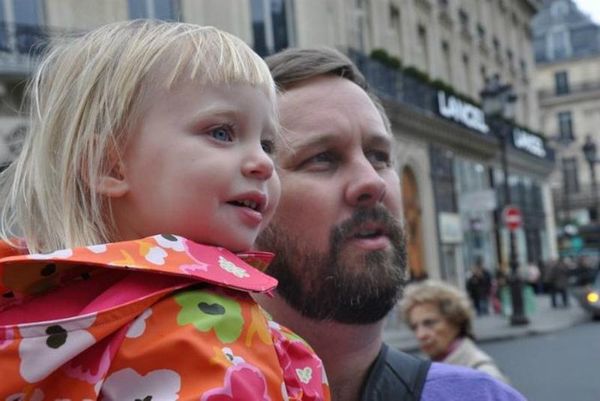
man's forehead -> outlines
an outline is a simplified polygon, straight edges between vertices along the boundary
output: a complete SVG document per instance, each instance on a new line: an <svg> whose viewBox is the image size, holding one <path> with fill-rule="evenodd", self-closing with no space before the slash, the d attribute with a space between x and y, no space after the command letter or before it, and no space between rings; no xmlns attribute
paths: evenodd
<svg viewBox="0 0 600 401"><path fill-rule="evenodd" d="M321 133L345 131L351 129L353 124L359 124L362 130L375 135L391 136L377 108L364 90L349 80L337 77L321 77L308 80L301 84L294 86L278 96L278 101L281 120L284 129L294 141L298 135L315 132Z"/></svg>

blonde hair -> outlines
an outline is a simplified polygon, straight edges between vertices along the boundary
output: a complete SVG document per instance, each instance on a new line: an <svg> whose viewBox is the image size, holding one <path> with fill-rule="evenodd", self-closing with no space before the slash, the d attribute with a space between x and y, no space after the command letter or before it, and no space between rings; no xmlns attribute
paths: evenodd
<svg viewBox="0 0 600 401"><path fill-rule="evenodd" d="M472 321L474 316L473 309L470 302L465 293L455 287L440 281L427 280L422 282L411 284L406 287L400 304L400 308L405 322L410 322L410 315L411 311L415 306L425 304L431 304L437 306L442 316L453 325L459 328L459 336L474 338L474 334L472 326Z"/></svg>
<svg viewBox="0 0 600 401"><path fill-rule="evenodd" d="M96 178L111 171L128 138L128 134L140 116L142 99L153 87L163 86L170 88L186 79L208 84L249 84L265 91L275 109L275 86L265 62L239 38L214 28L182 23L137 20L110 24L78 37L57 39L41 63L29 86L30 126L20 155L0 177L4 203L0 212L0 235L6 240L23 235L30 252L47 252L62 248L109 242L114 238L114 220L108 200L96 191Z"/></svg>

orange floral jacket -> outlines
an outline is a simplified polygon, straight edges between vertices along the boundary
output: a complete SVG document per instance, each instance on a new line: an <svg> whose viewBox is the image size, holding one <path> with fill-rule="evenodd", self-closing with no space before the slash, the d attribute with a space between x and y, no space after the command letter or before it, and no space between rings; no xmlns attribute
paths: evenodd
<svg viewBox="0 0 600 401"><path fill-rule="evenodd" d="M139 240L56 251L50 254L23 254L4 243L0 244L0 385L0 400L19 401L67 400L160 401L184 400L223 401L329 400L328 386L321 361L302 339L270 320L250 296L249 292L269 292L275 287L276 281L253 267L264 268L273 256L265 253L249 253L236 256L223 248L201 245L173 235L159 235Z"/></svg>

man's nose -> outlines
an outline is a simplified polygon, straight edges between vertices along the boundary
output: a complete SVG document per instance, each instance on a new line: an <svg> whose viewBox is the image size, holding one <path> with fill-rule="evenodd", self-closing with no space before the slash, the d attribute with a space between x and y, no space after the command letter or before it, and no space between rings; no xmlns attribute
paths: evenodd
<svg viewBox="0 0 600 401"><path fill-rule="evenodd" d="M260 147L251 149L249 153L243 161L242 170L243 175L249 178L253 178L263 180L268 180L273 175L274 167L274 163L271 157Z"/></svg>
<svg viewBox="0 0 600 401"><path fill-rule="evenodd" d="M386 183L379 173L365 157L361 157L355 162L351 171L349 181L346 192L346 200L351 206L369 207L373 206L382 200L385 195L386 189Z"/></svg>

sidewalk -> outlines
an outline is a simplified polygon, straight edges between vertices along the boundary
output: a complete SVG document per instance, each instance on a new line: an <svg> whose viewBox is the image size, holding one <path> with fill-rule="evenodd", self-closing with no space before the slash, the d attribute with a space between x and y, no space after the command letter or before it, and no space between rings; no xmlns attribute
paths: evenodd
<svg viewBox="0 0 600 401"><path fill-rule="evenodd" d="M492 315L476 318L474 322L474 330L478 342L484 342L508 339L523 336L547 333L570 327L590 319L589 315L581 308L576 299L570 297L570 307L553 309L550 304L550 297L546 295L536 296L536 310L530 317L530 324L521 326L510 326L509 318L501 315ZM389 345L405 351L414 351L418 349L418 344L413 334L407 325L394 315L387 322L384 334L384 339Z"/></svg>

